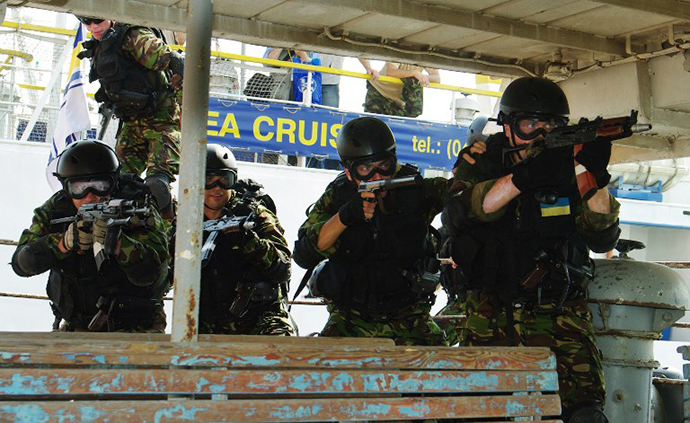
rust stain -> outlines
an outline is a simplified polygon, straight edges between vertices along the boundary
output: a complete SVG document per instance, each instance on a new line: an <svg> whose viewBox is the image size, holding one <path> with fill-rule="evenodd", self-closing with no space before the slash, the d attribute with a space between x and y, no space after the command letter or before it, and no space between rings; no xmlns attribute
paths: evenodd
<svg viewBox="0 0 690 423"><path fill-rule="evenodd" d="M192 340L196 334L196 319L193 312L196 307L196 299L193 291L190 287L189 292L189 308L186 314L187 322L187 332L185 338L187 340Z"/></svg>
<svg viewBox="0 0 690 423"><path fill-rule="evenodd" d="M183 191L184 194L187 195L189 194L189 189L185 188Z"/></svg>

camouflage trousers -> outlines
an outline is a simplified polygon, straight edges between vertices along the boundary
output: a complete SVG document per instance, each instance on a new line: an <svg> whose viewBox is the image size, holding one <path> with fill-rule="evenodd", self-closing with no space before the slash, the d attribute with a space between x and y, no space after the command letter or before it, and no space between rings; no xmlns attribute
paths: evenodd
<svg viewBox="0 0 690 423"><path fill-rule="evenodd" d="M199 330L200 334L252 335L294 336L295 332L290 320L290 316L281 303L273 303L271 305L251 310L240 318L219 318L213 319L200 317Z"/></svg>
<svg viewBox="0 0 690 423"><path fill-rule="evenodd" d="M549 347L554 353L556 358L559 383L559 392L564 410L580 402L593 401L603 405L605 400L605 387L601 353L596 344L591 313L584 298L565 301L561 314L548 314L555 309L555 304L544 304L537 306L517 300L512 300L512 314L507 305L497 304L497 300L491 301L488 296L478 291L470 291L464 303L450 304L443 310L445 314L466 313L467 318L458 324L455 336L459 339L460 346L510 346Z"/></svg>
<svg viewBox="0 0 690 423"><path fill-rule="evenodd" d="M372 113L395 116L412 117L417 117L422 113L423 107L423 88L415 78L411 77L403 79L402 99L404 103L404 107L394 101L384 96L375 88L369 83L367 83L367 92L363 106L365 112Z"/></svg>
<svg viewBox="0 0 690 423"><path fill-rule="evenodd" d="M116 153L122 164L122 172L134 173L139 176L146 170L147 175L160 174L167 175L172 182L178 173L180 156L180 117L179 106L172 111L168 110L161 110L158 115L152 118L136 119L124 122L117 138Z"/></svg>
<svg viewBox="0 0 690 423"><path fill-rule="evenodd" d="M448 346L446 336L442 329L435 323L430 315L431 304L419 303L402 310L391 316L378 316L374 317L364 316L358 311L353 309L340 309L334 304L328 304L329 318L319 336L330 337L354 337L387 338L393 339L397 345Z"/></svg>

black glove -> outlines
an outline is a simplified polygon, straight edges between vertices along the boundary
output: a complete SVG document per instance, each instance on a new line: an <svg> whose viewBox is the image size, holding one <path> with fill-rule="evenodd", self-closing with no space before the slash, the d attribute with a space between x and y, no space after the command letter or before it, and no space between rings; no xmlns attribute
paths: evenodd
<svg viewBox="0 0 690 423"><path fill-rule="evenodd" d="M540 152L534 157L528 158L513 166L510 170L513 175L512 181L516 188L523 192L540 188L551 187L557 186L560 181L567 164L566 160L569 156L568 151L564 148L556 148L552 149L546 149Z"/></svg>
<svg viewBox="0 0 690 423"><path fill-rule="evenodd" d="M444 228L448 231L449 235L454 236L467 227L467 206L464 200L461 196L466 196L470 194L462 194L449 197L442 212L441 218Z"/></svg>
<svg viewBox="0 0 690 423"><path fill-rule="evenodd" d="M365 221L365 217L363 207L363 198L357 193L355 197L354 197L342 206L340 208L338 213L341 221L345 226L350 226L357 223L361 223Z"/></svg>
<svg viewBox="0 0 690 423"><path fill-rule="evenodd" d="M595 141L584 144L580 152L575 156L575 160L586 168L594 177L599 189L606 187L610 181L611 176L606 169L610 160L612 144L610 140L599 136Z"/></svg>

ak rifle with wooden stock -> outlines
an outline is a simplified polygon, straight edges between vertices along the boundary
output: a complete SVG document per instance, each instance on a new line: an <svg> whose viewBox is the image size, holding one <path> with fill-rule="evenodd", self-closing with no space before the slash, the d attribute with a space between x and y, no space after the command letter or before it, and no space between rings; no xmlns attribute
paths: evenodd
<svg viewBox="0 0 690 423"><path fill-rule="evenodd" d="M636 133L647 131L653 127L649 124L637 124L638 111L632 110L630 116L625 116L606 119L601 117L591 120L583 118L576 124L553 129L543 139L533 142L528 149L528 156L534 156L544 149L557 148L573 146L575 157L585 144L602 138L613 141L629 137ZM580 195L585 200L589 199L597 190L597 184L594 176L576 161L576 174Z"/></svg>

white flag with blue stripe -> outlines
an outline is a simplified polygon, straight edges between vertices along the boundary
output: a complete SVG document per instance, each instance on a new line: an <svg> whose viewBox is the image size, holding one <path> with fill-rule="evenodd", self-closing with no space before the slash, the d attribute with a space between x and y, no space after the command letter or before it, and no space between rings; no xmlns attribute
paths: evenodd
<svg viewBox="0 0 690 423"><path fill-rule="evenodd" d="M53 137L52 145L49 162L46 171L46 176L49 184L54 191L61 189L61 185L53 173L56 167L57 158L66 146L79 139L81 132L89 130L91 126L84 88L82 61L76 56L83 50L82 43L85 38L82 24L80 22L75 36L69 71L69 78L64 90L64 93Z"/></svg>

